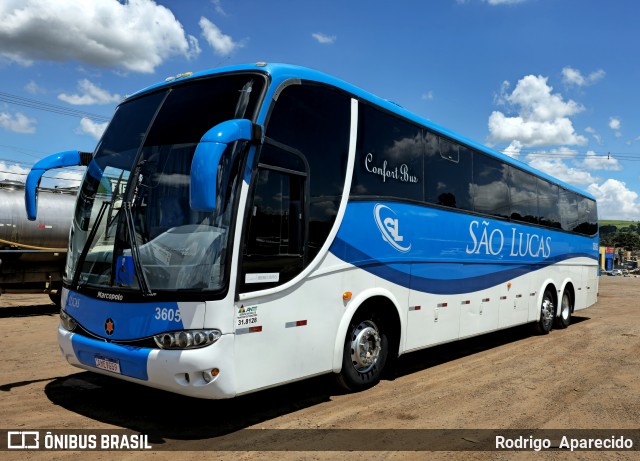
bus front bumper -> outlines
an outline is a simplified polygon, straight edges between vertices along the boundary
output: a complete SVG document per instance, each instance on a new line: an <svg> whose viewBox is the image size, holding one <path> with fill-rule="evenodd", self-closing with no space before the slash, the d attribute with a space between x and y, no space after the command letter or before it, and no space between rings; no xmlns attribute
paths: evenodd
<svg viewBox="0 0 640 461"><path fill-rule="evenodd" d="M70 364L87 370L155 388L197 398L216 399L233 398L236 394L235 368L233 360L234 352L234 335L223 335L213 344L204 348L185 350L167 350L144 348L109 343L70 332L59 326L58 331L58 340L62 354Z"/></svg>

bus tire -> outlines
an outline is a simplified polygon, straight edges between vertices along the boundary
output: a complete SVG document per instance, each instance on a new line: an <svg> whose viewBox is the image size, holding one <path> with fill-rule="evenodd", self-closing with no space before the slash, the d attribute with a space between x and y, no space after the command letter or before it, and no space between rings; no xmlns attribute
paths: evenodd
<svg viewBox="0 0 640 461"><path fill-rule="evenodd" d="M389 339L384 330L380 328L381 322L377 316L369 313L362 315L356 314L350 323L345 340L341 371L337 376L337 380L340 386L351 392L357 392L371 387L378 383L382 374L389 352Z"/></svg>
<svg viewBox="0 0 640 461"><path fill-rule="evenodd" d="M555 312L553 293L548 287L544 293L540 308L540 317L534 325L534 328L537 334L544 335L549 333L553 327Z"/></svg>
<svg viewBox="0 0 640 461"><path fill-rule="evenodd" d="M61 307L61 293L62 292L58 291L54 293L53 292L49 293L49 297L52 302L59 308Z"/></svg>
<svg viewBox="0 0 640 461"><path fill-rule="evenodd" d="M571 321L571 316L573 305L571 295L566 289L563 293L561 302L559 308L559 315L555 319L554 326L558 328L563 329L568 327Z"/></svg>

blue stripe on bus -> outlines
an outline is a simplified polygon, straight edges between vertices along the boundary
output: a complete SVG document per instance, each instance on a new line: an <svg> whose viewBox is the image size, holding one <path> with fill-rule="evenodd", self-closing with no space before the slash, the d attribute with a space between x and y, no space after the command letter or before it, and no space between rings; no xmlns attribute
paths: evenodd
<svg viewBox="0 0 640 461"><path fill-rule="evenodd" d="M332 245L331 252L342 260L388 281L403 287L422 292L434 294L461 294L490 288L518 277L544 268L557 263L576 258L585 258L594 259L592 255L585 253L569 253L555 256L534 264L521 265L514 263L491 264L481 263L458 263L429 261L395 262L391 263L378 260L352 246L343 240L337 238Z"/></svg>
<svg viewBox="0 0 640 461"><path fill-rule="evenodd" d="M111 340L129 340L145 338L167 331L182 330L184 326L177 302L131 303L96 299L73 292L69 292L64 309L70 315L84 328L97 336ZM108 333L107 330L107 320L111 320Z"/></svg>
<svg viewBox="0 0 640 461"><path fill-rule="evenodd" d="M72 346L77 359L83 364L91 367L96 368L96 357L100 357L118 361L122 375L135 378L142 380L148 380L147 365L147 360L150 353L151 349L120 345L96 340L76 334L72 338Z"/></svg>

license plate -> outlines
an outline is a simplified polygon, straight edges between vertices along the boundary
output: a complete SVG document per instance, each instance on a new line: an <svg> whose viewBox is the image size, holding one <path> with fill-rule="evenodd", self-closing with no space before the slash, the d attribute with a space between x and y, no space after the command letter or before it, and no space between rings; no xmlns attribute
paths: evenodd
<svg viewBox="0 0 640 461"><path fill-rule="evenodd" d="M121 374L119 360L104 356L96 355L95 360L96 367L105 370L116 373Z"/></svg>

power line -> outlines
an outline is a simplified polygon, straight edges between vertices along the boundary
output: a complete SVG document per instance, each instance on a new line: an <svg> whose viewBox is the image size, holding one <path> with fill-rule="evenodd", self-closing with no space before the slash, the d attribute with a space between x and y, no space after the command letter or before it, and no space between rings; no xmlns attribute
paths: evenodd
<svg viewBox="0 0 640 461"><path fill-rule="evenodd" d="M5 166L15 165L20 166L24 166L29 169L33 167L34 163L35 162L26 162L5 158L0 158L0 162L5 163ZM85 167L77 166L72 166L68 167L65 167L65 169L83 168ZM36 158L41 160L42 155ZM48 153L43 153L46 154L50 154Z"/></svg>
<svg viewBox="0 0 640 461"><path fill-rule="evenodd" d="M640 161L640 153L634 153L598 152L590 151L586 152L568 151L558 151L553 152L531 149L525 151L521 150L513 153L517 153L525 156L529 158L549 158L585 160L590 159L600 160L635 161ZM508 156L509 151L506 149L499 151Z"/></svg>
<svg viewBox="0 0 640 461"><path fill-rule="evenodd" d="M53 175L45 174L41 177L43 178L52 179L52 180L61 181L69 181L78 182L78 183L82 181L82 177L80 176L77 178L68 178L55 176ZM0 174L5 174L9 175L25 177L28 176L28 173L23 173L7 171L0 170ZM81 171L78 172L81 173Z"/></svg>
<svg viewBox="0 0 640 461"><path fill-rule="evenodd" d="M79 118L87 118L97 122L108 122L110 117L70 108L56 105L36 100L14 95L8 93L0 92L0 101L12 104L44 111L57 114Z"/></svg>
<svg viewBox="0 0 640 461"><path fill-rule="evenodd" d="M0 148L1 147L13 150L19 153L36 159L40 159L44 155L50 154L50 152L41 151L14 146L12 145L0 144ZM9 162L17 164L32 165L32 163L22 162L14 160L0 158L0 162L1 161Z"/></svg>

